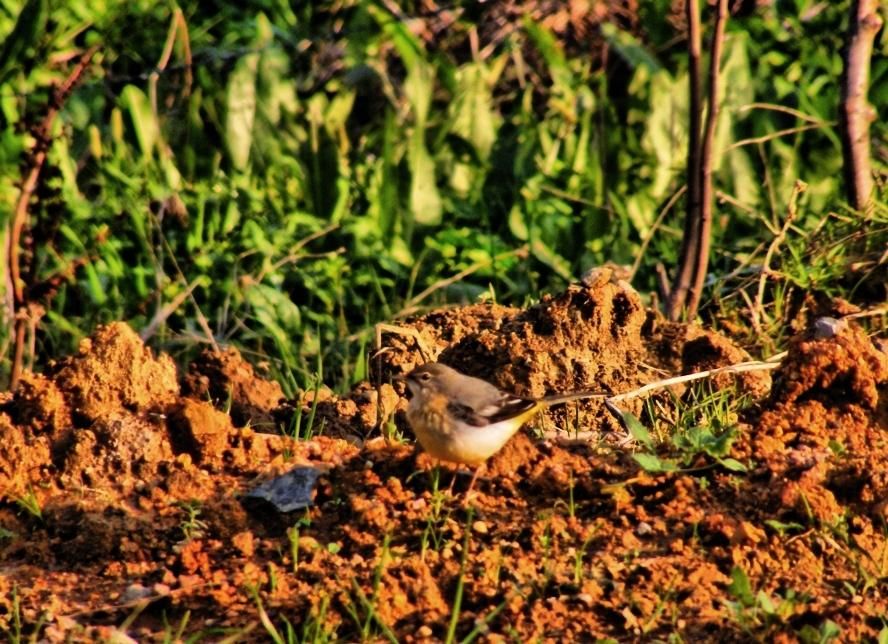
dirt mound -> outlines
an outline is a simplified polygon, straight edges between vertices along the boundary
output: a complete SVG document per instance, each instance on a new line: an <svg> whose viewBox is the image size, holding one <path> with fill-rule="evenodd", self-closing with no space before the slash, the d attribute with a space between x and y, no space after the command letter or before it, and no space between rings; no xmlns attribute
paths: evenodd
<svg viewBox="0 0 888 644"><path fill-rule="evenodd" d="M816 328L792 339L788 354L776 376L772 396L751 436L751 455L765 464L773 482L773 497L776 503L790 511L786 515L805 519L812 515L819 521L829 522L839 520L850 504L856 512L884 520L888 515L888 404L884 393L888 385L888 355L879 350L861 329L846 324L840 324L823 334Z"/></svg>
<svg viewBox="0 0 888 644"><path fill-rule="evenodd" d="M387 345L381 352L384 367L380 373L384 383L422 362L408 333L419 333L422 345L434 347L431 357L468 374L483 378L512 393L529 397L585 391L607 393L626 391L645 381L637 368L645 352L641 335L648 316L638 295L626 283L611 279L612 271L605 269L586 285L572 285L560 295L543 297L540 303L524 311L491 305L475 305L427 315L404 324L407 334L385 336ZM620 429L617 423L598 401L583 401L547 411L544 420L547 426L571 426L597 432ZM404 416L399 414L398 425L409 432ZM411 359L400 357L410 350ZM637 411L639 406L633 403L630 408ZM403 395L405 391L401 384L398 391Z"/></svg>
<svg viewBox="0 0 888 644"><path fill-rule="evenodd" d="M683 374L750 361L752 356L725 337L688 323L668 323L644 308L638 294L609 268L600 268L583 283L572 285L556 296L545 295L540 303L523 311L487 304L450 309L406 321L400 334L392 333L384 337L385 346L380 353L378 376L384 383L422 363L414 334L433 360L437 360L468 374L488 380L504 390L523 396L539 398L549 395L587 391L612 394L626 392L661 378L666 373ZM577 429L599 433L621 431L621 427L600 401L590 400L550 409L545 415L545 426ZM717 388L736 387L758 399L770 392L771 379L767 372L751 372L733 375L721 374L712 379ZM644 407L641 399L623 403L624 410L639 414ZM403 415L398 416L399 426L409 432ZM663 394L662 404L672 405L669 395ZM405 395L404 385L398 385L397 392ZM678 395L688 387L675 390Z"/></svg>
<svg viewBox="0 0 888 644"><path fill-rule="evenodd" d="M136 413L161 409L175 399L179 392L176 368L169 355L154 356L132 329L124 323L118 322L99 327L93 336L82 341L77 354L62 361L50 369L49 375L59 389L64 392L76 424L83 426L104 416L110 408Z"/></svg>
<svg viewBox="0 0 888 644"><path fill-rule="evenodd" d="M498 329L486 329L461 339L441 354L441 361L462 371L484 378L506 390L520 395L537 398L552 394L581 391L610 391L633 386L638 383L637 366L643 351L641 332L647 316L637 293L619 283L603 278L590 285L573 285L557 296L544 296L539 304L508 319Z"/></svg>
<svg viewBox="0 0 888 644"><path fill-rule="evenodd" d="M496 331L508 320L519 313L520 309L493 304L476 304L434 311L406 322L402 325L392 325L383 331L384 346L371 361L374 381L387 382L394 375L406 373L425 361L437 361L443 351L466 337L475 335L483 331Z"/></svg>
<svg viewBox="0 0 888 644"><path fill-rule="evenodd" d="M725 336L703 328L696 324L671 322L655 317L645 338L646 355L645 361L669 373L689 374L752 361L752 356ZM713 376L711 381L715 389L730 389L736 387L738 391L749 395L754 399L761 399L771 391L772 379L768 371L752 371L733 374L724 373Z"/></svg>
<svg viewBox="0 0 888 644"><path fill-rule="evenodd" d="M279 383L257 377L251 364L244 360L236 348L230 347L220 351L206 350L190 365L182 385L183 394L201 400L209 400L218 407L229 407L232 422L238 427L250 425L263 431L276 431L275 412L285 397Z"/></svg>
<svg viewBox="0 0 888 644"><path fill-rule="evenodd" d="M98 506L138 503L138 497L161 487L176 500L211 498L223 489L220 485L200 481L207 474L234 471L241 475L266 469L287 450L296 455L304 449L283 436L259 434L248 428L235 428L229 415L215 409L208 401L180 396L176 368L168 355L154 356L130 327L121 322L101 327L81 345L78 353L54 365L46 375L25 374L20 387L1 409L0 432L5 438L0 454L0 489L7 498L19 498L32 493L41 505L55 503L59 495L99 491L94 500ZM281 396L279 386L257 378L235 350L230 350L214 359L203 355L201 365L215 365L228 376L213 385L217 392L237 381L236 396L241 409L270 414L269 406ZM192 390L201 381L199 367L192 368L188 381Z"/></svg>
<svg viewBox="0 0 888 644"><path fill-rule="evenodd" d="M300 413L302 418L300 429L304 435L322 434L327 436L341 438L357 445L386 424L397 411L405 411L407 402L389 383L382 383L375 387L369 383L363 382L354 387L346 397L338 397L325 388L318 391L315 405L315 391L305 391L293 413ZM313 422L312 426L308 428L308 422Z"/></svg>

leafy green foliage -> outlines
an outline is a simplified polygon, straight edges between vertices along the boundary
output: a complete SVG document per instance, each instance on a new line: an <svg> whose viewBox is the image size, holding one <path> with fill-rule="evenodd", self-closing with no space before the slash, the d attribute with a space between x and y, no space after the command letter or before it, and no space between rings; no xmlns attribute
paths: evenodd
<svg viewBox="0 0 888 644"><path fill-rule="evenodd" d="M711 391L710 385L704 383L691 389L685 400L677 401L668 418L660 418L651 410L651 416L655 418L658 430L655 434L666 436L661 442L667 446L670 456L659 456L657 443L651 432L630 412L621 412L622 422L643 450L633 455L633 459L646 471L654 473L676 471L688 469L707 469L716 465L732 472L744 473L748 469L746 465L729 456L731 447L738 436L738 412L749 403L748 398L732 390L721 390ZM701 456L710 461L701 465L698 461Z"/></svg>
<svg viewBox="0 0 888 644"><path fill-rule="evenodd" d="M775 633L790 625L790 619L804 611L805 606L811 599L806 593L798 593L791 589L772 595L762 590L755 592L746 572L736 565L731 572L731 582L728 587L728 591L736 600L725 602L731 610L735 619L747 633ZM837 624L830 620L825 620L819 627L804 625L796 632L801 642L823 644L839 639L842 631Z"/></svg>
<svg viewBox="0 0 888 644"><path fill-rule="evenodd" d="M40 301L48 310L37 339L40 360L69 350L98 323L124 318L140 329L161 315L153 343L190 354L207 333L199 318L208 319L212 335L272 360L274 372L288 390L311 385L313 360L323 354L330 375L346 385L354 379L369 325L397 314L415 294L466 268L476 268L466 280L433 291L421 304L472 300L492 291L500 301L523 301L563 285L596 263L632 263L648 236L651 240L634 281L641 291L656 287L656 263L675 264L681 200L657 223L658 214L683 184L687 123L686 61L663 2L641 3L647 32L605 22L598 35L612 50L608 67L574 49L542 22L526 19L488 48L465 53L472 24L457 20L438 41L381 3L228 4L135 2L92 5L12 0L0 18L4 57L0 57L0 198L11 213L29 140L26 126L40 121L52 86L65 78L67 60L87 45L101 44L100 57L62 110L31 214L30 282L57 281L59 285ZM816 228L824 211L839 200L840 150L835 128L842 29L849 4L805 2L775 5L731 22L724 55L724 103L717 132L715 272L727 272L759 259L762 225L778 228L782 209L797 177L810 184L796 228L802 235ZM832 275L808 270L803 255L790 255L788 273L795 283L821 288ZM888 92L888 66L876 60L872 96ZM823 266L839 267L839 247ZM875 124L874 139L885 132L884 121ZM526 245L527 259L508 253Z"/></svg>
<svg viewBox="0 0 888 644"><path fill-rule="evenodd" d="M666 458L658 456L651 445L642 444L650 451L633 454L633 459L646 471L654 473L676 471L689 466L699 454L711 457L721 467L734 472L747 472L747 467L739 461L726 455L737 436L736 427L726 429L714 427L696 426L684 432L675 434L671 440L672 446L680 455L676 458Z"/></svg>

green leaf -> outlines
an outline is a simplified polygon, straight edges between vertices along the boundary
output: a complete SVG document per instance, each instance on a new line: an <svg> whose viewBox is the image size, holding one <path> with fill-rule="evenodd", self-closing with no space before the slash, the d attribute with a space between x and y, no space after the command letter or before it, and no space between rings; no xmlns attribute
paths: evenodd
<svg viewBox="0 0 888 644"><path fill-rule="evenodd" d="M601 31L608 43L632 68L645 67L652 73L658 72L662 67L660 63L644 46L637 38L630 33L618 27L614 22L606 21L601 24Z"/></svg>
<svg viewBox="0 0 888 644"><path fill-rule="evenodd" d="M24 55L28 48L36 45L45 34L45 30L48 13L48 0L29 0L24 6L16 19L16 23L11 32L4 39L4 43L0 55L0 85L4 84L9 73L17 69L23 69ZM8 10L12 5L6 5L4 12Z"/></svg>
<svg viewBox="0 0 888 644"><path fill-rule="evenodd" d="M425 225L439 225L442 218L442 201L438 190L435 172L435 165L425 146L422 129L417 128L412 136L408 153L409 165L411 172L410 197L410 209L415 222Z"/></svg>
<svg viewBox="0 0 888 644"><path fill-rule="evenodd" d="M483 161L487 160L496 138L501 118L493 108L492 88L502 70L505 57L501 57L491 66L478 62L469 63L459 68L456 73L457 88L450 110L453 120L450 131L468 141L473 147L478 157Z"/></svg>
<svg viewBox="0 0 888 644"><path fill-rule="evenodd" d="M841 442L832 439L828 442L828 446L833 455L841 457L847 454L847 450Z"/></svg>
<svg viewBox="0 0 888 644"><path fill-rule="evenodd" d="M537 259L551 268L561 277L569 281L573 278L570 268L569 262L551 248L551 247L541 240L537 238L532 241L530 245L530 253Z"/></svg>
<svg viewBox="0 0 888 644"><path fill-rule="evenodd" d="M745 37L738 33L732 33L725 43L725 52L722 58L720 81L718 95L721 102L718 117L712 151L713 157L713 171L720 170L728 146L733 142L733 124L738 114L742 114L739 108L747 105L755 100Z"/></svg>
<svg viewBox="0 0 888 644"><path fill-rule="evenodd" d="M301 329L301 315L299 309L286 294L279 289L262 284L252 284L243 291L244 297L250 305L253 316L274 340L283 359L291 364L295 362L296 350L293 338Z"/></svg>
<svg viewBox="0 0 888 644"><path fill-rule="evenodd" d="M411 213L415 222L425 225L436 225L440 223L443 209L441 197L438 190L434 162L426 146L425 139L425 123L431 103L431 99L434 83L434 68L423 61L416 60L408 73L404 86L404 91L411 105L414 125L408 146L408 163L411 178L409 204Z"/></svg>
<svg viewBox="0 0 888 644"><path fill-rule="evenodd" d="M754 207L758 206L762 203L761 180L757 175L746 150L742 148L733 148L727 152L728 165L723 175L733 186L733 194L739 203Z"/></svg>
<svg viewBox="0 0 888 644"><path fill-rule="evenodd" d="M127 85L121 93L121 103L131 119L142 154L146 161L150 159L154 149L161 136L159 123L147 97L141 89L133 85Z"/></svg>
<svg viewBox="0 0 888 644"><path fill-rule="evenodd" d="M517 202L510 210L508 220L509 228L512 234L518 239L525 242L529 236L529 231L525 215Z"/></svg>
<svg viewBox="0 0 888 644"><path fill-rule="evenodd" d="M533 20L528 14L524 19L523 25L534 44L543 56L554 84L553 90L557 93L572 93L571 88L573 84L573 75L568 64L563 48L551 30L542 24Z"/></svg>
<svg viewBox="0 0 888 644"><path fill-rule="evenodd" d="M824 644L839 638L842 633L841 628L833 621L828 619L822 623L819 632L819 638L818 642Z"/></svg>
<svg viewBox="0 0 888 644"><path fill-rule="evenodd" d="M620 415L623 423L626 427L632 437L650 451L655 449L652 438L648 430L640 421L636 416L629 412L620 410Z"/></svg>
<svg viewBox="0 0 888 644"><path fill-rule="evenodd" d="M409 72L417 61L422 61L426 53L421 41L410 31L407 24L401 20L396 20L387 12L373 4L367 3L366 7L367 11L377 22L394 45L405 66Z"/></svg>
<svg viewBox="0 0 888 644"><path fill-rule="evenodd" d="M653 454L644 453L632 454L633 459L638 463L641 468L650 473L673 472L679 469L676 463L670 460L660 458Z"/></svg>
<svg viewBox="0 0 888 644"><path fill-rule="evenodd" d="M745 607L750 607L754 606L756 602L749 579L744 570L736 565L731 572L731 576L732 580L728 587L728 591Z"/></svg>
<svg viewBox="0 0 888 644"><path fill-rule="evenodd" d="M768 615L776 615L776 608L773 601L769 595L762 590L760 590L756 595L756 602L761 609Z"/></svg>
<svg viewBox="0 0 888 644"><path fill-rule="evenodd" d="M801 523L793 522L786 523L773 519L764 520L764 524L773 529L781 536L792 530L802 530L805 528Z"/></svg>
<svg viewBox="0 0 888 644"><path fill-rule="evenodd" d="M239 59L229 79L226 94L225 143L233 168L242 171L246 170L249 160L253 137L253 129L256 111L256 83L259 54L253 53Z"/></svg>
<svg viewBox="0 0 888 644"><path fill-rule="evenodd" d="M688 104L687 75L683 74L674 79L665 69L653 74L650 81L649 104L644 133L641 142L644 150L654 157L653 180L648 192L655 199L662 199L675 177L685 171L688 141L688 120L689 108Z"/></svg>
<svg viewBox="0 0 888 644"><path fill-rule="evenodd" d="M722 458L724 459L719 459L719 463L728 470L738 472L747 472L748 468L744 464L737 460L733 458Z"/></svg>

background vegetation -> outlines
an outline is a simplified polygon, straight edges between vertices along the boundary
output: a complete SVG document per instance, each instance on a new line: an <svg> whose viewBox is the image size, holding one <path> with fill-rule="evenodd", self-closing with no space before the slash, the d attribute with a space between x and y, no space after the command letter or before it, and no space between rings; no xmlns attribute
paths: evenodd
<svg viewBox="0 0 888 644"><path fill-rule="evenodd" d="M687 67L681 9L671 1L589 3L586 11L570 11L575 3L426 3L348 0L291 4L272 0L237 3L200 2L5 0L0 4L0 131L0 195L7 239L13 210L36 144L34 133L51 106L53 92L89 46L98 49L52 126L47 158L30 204L21 262L31 302L32 358L37 365L69 351L100 322L123 319L184 360L212 336L266 360L288 390L306 385L322 360L329 383L344 388L360 377L371 324L437 304L487 298L520 305L606 261L632 266L638 290L657 292L657 265L673 268L679 251L687 135ZM706 316L769 351L779 348L793 293L820 292L861 301L885 294L873 281L888 222L882 201L867 219L843 205L837 109L849 1L777 0L742 3L729 22L723 62L724 96L716 137L716 215ZM888 167L888 38L882 30L873 63L870 100L880 112L871 132L881 195ZM753 302L767 250L785 226L786 237L771 260L766 298ZM5 370L11 362L11 281L6 279ZM791 206L797 180L808 185Z"/></svg>

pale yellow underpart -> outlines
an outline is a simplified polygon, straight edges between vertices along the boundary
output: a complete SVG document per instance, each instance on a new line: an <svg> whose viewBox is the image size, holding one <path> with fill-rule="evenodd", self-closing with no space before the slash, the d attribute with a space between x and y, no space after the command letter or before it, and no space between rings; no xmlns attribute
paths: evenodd
<svg viewBox="0 0 888 644"><path fill-rule="evenodd" d="M412 397L407 410L407 417L419 443L433 457L437 459L472 466L480 465L502 448L513 435L545 405L540 403L517 416L488 425L479 427L467 424L448 413L446 396L426 393Z"/></svg>

